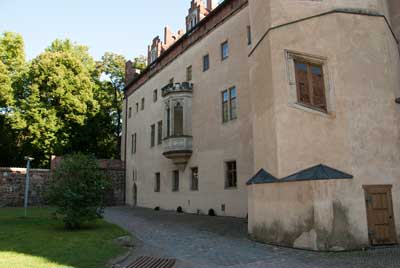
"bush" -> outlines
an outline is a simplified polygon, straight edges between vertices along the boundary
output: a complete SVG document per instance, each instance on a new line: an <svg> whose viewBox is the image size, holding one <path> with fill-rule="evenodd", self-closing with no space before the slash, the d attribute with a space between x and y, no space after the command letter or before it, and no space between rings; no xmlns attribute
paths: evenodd
<svg viewBox="0 0 400 268"><path fill-rule="evenodd" d="M105 192L109 186L109 181L104 174L99 168L96 159L93 157L81 154L74 154L65 157L57 167L52 176L52 181L47 194L49 204L56 206L56 214L61 216L67 229L78 229L82 227L82 224L101 218L104 211L104 205L103 201Z"/></svg>

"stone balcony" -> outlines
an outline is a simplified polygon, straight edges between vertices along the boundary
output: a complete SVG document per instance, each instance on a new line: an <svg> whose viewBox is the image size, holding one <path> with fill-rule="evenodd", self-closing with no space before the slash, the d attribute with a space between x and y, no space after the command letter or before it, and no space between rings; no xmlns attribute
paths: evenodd
<svg viewBox="0 0 400 268"><path fill-rule="evenodd" d="M163 143L163 154L166 158L171 159L174 163L176 165L183 168L185 166L192 154L192 136L172 136L166 138Z"/></svg>
<svg viewBox="0 0 400 268"><path fill-rule="evenodd" d="M161 91L162 96L165 97L173 93L192 93L193 91L193 84L188 82L183 82L181 83L170 83L162 88Z"/></svg>

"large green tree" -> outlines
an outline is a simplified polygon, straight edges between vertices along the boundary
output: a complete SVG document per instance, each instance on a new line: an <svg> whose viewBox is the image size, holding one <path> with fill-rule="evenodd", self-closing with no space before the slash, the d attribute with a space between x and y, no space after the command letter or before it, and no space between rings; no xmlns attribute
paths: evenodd
<svg viewBox="0 0 400 268"><path fill-rule="evenodd" d="M4 32L0 37L0 164L5 165L18 165L20 162L18 155L21 153L16 133L10 124L10 115L12 114L15 103L14 98L14 88L18 87L21 83L21 77L26 69L24 47L23 39L21 35L9 32Z"/></svg>
<svg viewBox="0 0 400 268"><path fill-rule="evenodd" d="M23 80L27 82L23 86L15 90L14 98L15 104L10 120L13 129L18 132L21 143L28 152L37 159L40 165L46 165L51 154L63 154L65 149L69 145L74 128L85 125L88 117L97 113L100 107L94 97L94 92L97 86L92 77L94 65L87 64L91 58L84 47L72 44L67 40L63 42L57 40L50 47L31 62ZM85 63L82 58L88 59Z"/></svg>
<svg viewBox="0 0 400 268"><path fill-rule="evenodd" d="M45 51L29 62L25 62L24 45L22 37L17 34L7 32L0 36L0 164L19 165L23 164L23 156L28 155L35 157L34 166L47 167L51 154L62 155L78 152L92 154L99 158L119 158L120 152L121 116L124 84L124 73L126 59L120 55L108 52L97 63L90 55L87 47L75 43L68 40L55 40ZM141 56L133 60L135 68L142 69L146 67L145 58Z"/></svg>

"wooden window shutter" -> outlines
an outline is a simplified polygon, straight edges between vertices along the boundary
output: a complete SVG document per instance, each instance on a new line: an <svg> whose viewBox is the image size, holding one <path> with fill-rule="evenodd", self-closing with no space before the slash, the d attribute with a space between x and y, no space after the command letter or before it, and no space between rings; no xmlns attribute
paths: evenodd
<svg viewBox="0 0 400 268"><path fill-rule="evenodd" d="M308 80L308 67L306 63L295 61L295 67L296 85L298 93L298 101L302 103L311 105L310 86Z"/></svg>
<svg viewBox="0 0 400 268"><path fill-rule="evenodd" d="M314 65L310 65L310 68L312 80L312 92L313 106L325 111L327 110L326 98L325 93L325 88L323 76L323 71L322 66Z"/></svg>

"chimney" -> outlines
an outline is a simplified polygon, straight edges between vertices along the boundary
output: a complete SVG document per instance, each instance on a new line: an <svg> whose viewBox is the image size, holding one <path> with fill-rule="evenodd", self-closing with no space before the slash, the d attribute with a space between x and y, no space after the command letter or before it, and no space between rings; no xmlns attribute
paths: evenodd
<svg viewBox="0 0 400 268"><path fill-rule="evenodd" d="M130 60L126 62L125 67L125 83L126 85L133 79L134 75L134 73L132 61L131 62Z"/></svg>
<svg viewBox="0 0 400 268"><path fill-rule="evenodd" d="M168 47L174 42L173 38L173 34L171 30L168 26L165 26L164 31L164 44Z"/></svg>
<svg viewBox="0 0 400 268"><path fill-rule="evenodd" d="M207 0L207 8L210 12L211 11L217 6L217 0Z"/></svg>
<svg viewBox="0 0 400 268"><path fill-rule="evenodd" d="M140 75L140 70L135 68L133 68L133 64L130 60L126 62L125 67L125 83L126 85L138 76Z"/></svg>

